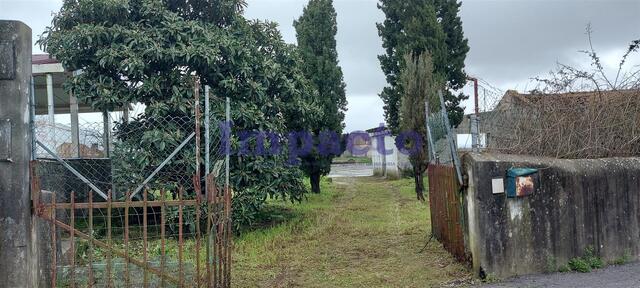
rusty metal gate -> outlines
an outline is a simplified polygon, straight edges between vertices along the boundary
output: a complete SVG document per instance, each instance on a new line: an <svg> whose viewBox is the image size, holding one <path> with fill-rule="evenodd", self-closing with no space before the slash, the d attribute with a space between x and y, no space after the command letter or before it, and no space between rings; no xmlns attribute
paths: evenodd
<svg viewBox="0 0 640 288"><path fill-rule="evenodd" d="M124 200L114 201L110 190L106 201L94 202L93 193L87 192L88 202L76 202L77 195L72 191L67 202L57 202L61 197L54 192L39 190L37 181L34 181L34 204L36 215L50 223L51 258L51 287L229 287L231 251L231 223L230 219L231 193L213 188L207 190L207 196L186 197L182 186L176 191L159 190L159 200L149 200L149 188L142 191L142 201L132 201L129 193ZM169 217L175 217L175 230L167 231ZM206 181L216 181L210 176ZM201 229L201 222L206 224ZM178 215L171 216L172 211Z"/></svg>
<svg viewBox="0 0 640 288"><path fill-rule="evenodd" d="M430 207L432 230L432 235L443 244L444 248L452 254L460 261L466 261L462 225L463 217L462 213L458 181L456 177L456 171L453 166L434 164L430 164L428 170L429 194Z"/></svg>
<svg viewBox="0 0 640 288"><path fill-rule="evenodd" d="M230 287L231 254L232 244L231 209L232 191L229 185L229 146L227 125L229 121L229 101L220 98L210 102L208 86L200 93L201 83L194 79L194 98L186 109L164 114L143 115L147 111L130 116L128 111L133 105L118 110L101 112L102 123L94 125L63 124L39 118L32 112L32 123L35 157L31 163L33 212L41 221L39 231L47 231L40 240L49 243L49 252L42 261L49 263L47 286L56 287ZM222 117L226 117L226 122L214 122Z"/></svg>

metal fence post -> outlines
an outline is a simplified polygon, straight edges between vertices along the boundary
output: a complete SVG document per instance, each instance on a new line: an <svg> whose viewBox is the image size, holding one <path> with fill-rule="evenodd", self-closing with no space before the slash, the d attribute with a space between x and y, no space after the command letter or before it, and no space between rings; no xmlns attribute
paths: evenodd
<svg viewBox="0 0 640 288"><path fill-rule="evenodd" d="M35 100L35 80L33 76L31 76L30 81L30 100L29 98L30 104L30 110L29 108L30 116L29 114L30 120L30 124L31 142L31 160L36 160L37 156L36 151L37 150L35 140L36 142L36 134L35 111L36 107Z"/></svg>
<svg viewBox="0 0 640 288"><path fill-rule="evenodd" d="M205 115L204 119L205 135L205 175L208 175L210 172L210 86L206 85L205 88Z"/></svg>
<svg viewBox="0 0 640 288"><path fill-rule="evenodd" d="M455 167L458 180L462 186L462 178L461 173L460 162L457 153L457 147L453 135L448 117L448 113L447 113L442 90L438 91L442 111L443 119L446 131L446 136L450 147L452 159Z"/></svg>
<svg viewBox="0 0 640 288"><path fill-rule="evenodd" d="M225 150L225 192L227 192L229 188L229 178L230 178L229 174L230 148L230 141L231 133L230 129L231 125L230 126L231 121L230 110L230 98L226 96L226 110L225 108L226 120L228 126L229 124L229 129L227 137L230 139L226 139L225 144L226 145Z"/></svg>
<svg viewBox="0 0 640 288"><path fill-rule="evenodd" d="M106 158L110 158L111 154L110 147L110 131L109 114L106 110L103 113L103 139L104 151L104 155Z"/></svg>
<svg viewBox="0 0 640 288"><path fill-rule="evenodd" d="M429 162L430 162L436 159L437 157L435 149L435 146L433 142L433 138L431 133L431 129L429 125L429 108L428 101L429 100L425 101L425 122L427 134L428 149L430 150L428 154L429 158Z"/></svg>

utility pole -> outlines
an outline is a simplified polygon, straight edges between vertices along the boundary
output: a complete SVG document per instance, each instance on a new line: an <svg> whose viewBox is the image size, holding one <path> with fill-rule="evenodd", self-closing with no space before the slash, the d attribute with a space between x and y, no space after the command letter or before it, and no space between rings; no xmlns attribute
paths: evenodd
<svg viewBox="0 0 640 288"><path fill-rule="evenodd" d="M468 81L473 81L474 85L474 97L475 113L470 116L470 127L472 138L472 152L480 152L479 124L480 124L479 106L478 91L478 82L477 78L472 77L468 77Z"/></svg>

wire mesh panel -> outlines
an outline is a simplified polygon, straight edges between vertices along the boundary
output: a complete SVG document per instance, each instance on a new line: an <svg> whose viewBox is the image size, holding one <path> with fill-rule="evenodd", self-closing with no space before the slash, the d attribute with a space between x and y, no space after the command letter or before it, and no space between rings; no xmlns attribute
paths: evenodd
<svg viewBox="0 0 640 288"><path fill-rule="evenodd" d="M459 160L455 136L450 125L444 99L441 91L439 91L439 103L434 103L437 105L425 105L429 112L426 118L426 122L431 160L433 162L440 164L447 164L455 167L459 181L462 179L460 171L460 162Z"/></svg>
<svg viewBox="0 0 640 288"><path fill-rule="evenodd" d="M450 148L447 141L447 130L444 124L442 111L438 108L437 111L429 114L428 117L427 123L430 133L431 142L433 143L432 149L433 149L432 155L435 155L436 159L431 159L444 164L452 164L451 153Z"/></svg>
<svg viewBox="0 0 640 288"><path fill-rule="evenodd" d="M208 96L201 93L198 84L194 90L194 98L187 111L168 111L164 113L144 113L151 107L143 107L144 112L128 117L116 117L113 111L102 113L102 121L76 127L36 120L34 127L38 159L33 162L35 213L51 225L51 283L56 287L229 287L231 238L231 194L226 177L228 166L220 147L224 143L218 122L224 123L224 116L210 111L225 112L225 102L217 98L209 101Z"/></svg>

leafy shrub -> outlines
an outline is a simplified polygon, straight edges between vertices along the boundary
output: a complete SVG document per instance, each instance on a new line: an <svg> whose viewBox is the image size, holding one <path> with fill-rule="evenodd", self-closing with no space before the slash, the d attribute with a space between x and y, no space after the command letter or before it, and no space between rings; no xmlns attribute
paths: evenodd
<svg viewBox="0 0 640 288"><path fill-rule="evenodd" d="M568 264L563 264L565 265L561 265L558 269L558 272L564 273L572 271L571 270L571 266L570 268Z"/></svg>
<svg viewBox="0 0 640 288"><path fill-rule="evenodd" d="M546 267L546 271L549 273L556 272L558 268L557 265L557 261L555 257L551 256L547 256Z"/></svg>
<svg viewBox="0 0 640 288"><path fill-rule="evenodd" d="M593 247L589 245L585 250L582 257L578 257L574 258L569 261L568 266L571 270L583 273L589 272L593 269L598 269L603 267L604 263L601 258L595 255L595 251Z"/></svg>
<svg viewBox="0 0 640 288"><path fill-rule="evenodd" d="M604 264L600 257L595 256L594 248L590 246L585 249L585 252L582 258L586 263L588 263L591 268L596 269L603 268Z"/></svg>
<svg viewBox="0 0 640 288"><path fill-rule="evenodd" d="M586 273L591 272L591 268L590 264L585 261L584 259L576 257L576 258L571 259L568 264L571 270L583 273Z"/></svg>
<svg viewBox="0 0 640 288"><path fill-rule="evenodd" d="M597 257L592 257L594 258L590 258L588 262L591 267L591 268L595 269L599 269L604 267L604 263L601 258Z"/></svg>
<svg viewBox="0 0 640 288"><path fill-rule="evenodd" d="M620 257L613 261L612 264L617 265L622 265L631 261L631 253L629 249L625 249L624 254Z"/></svg>

